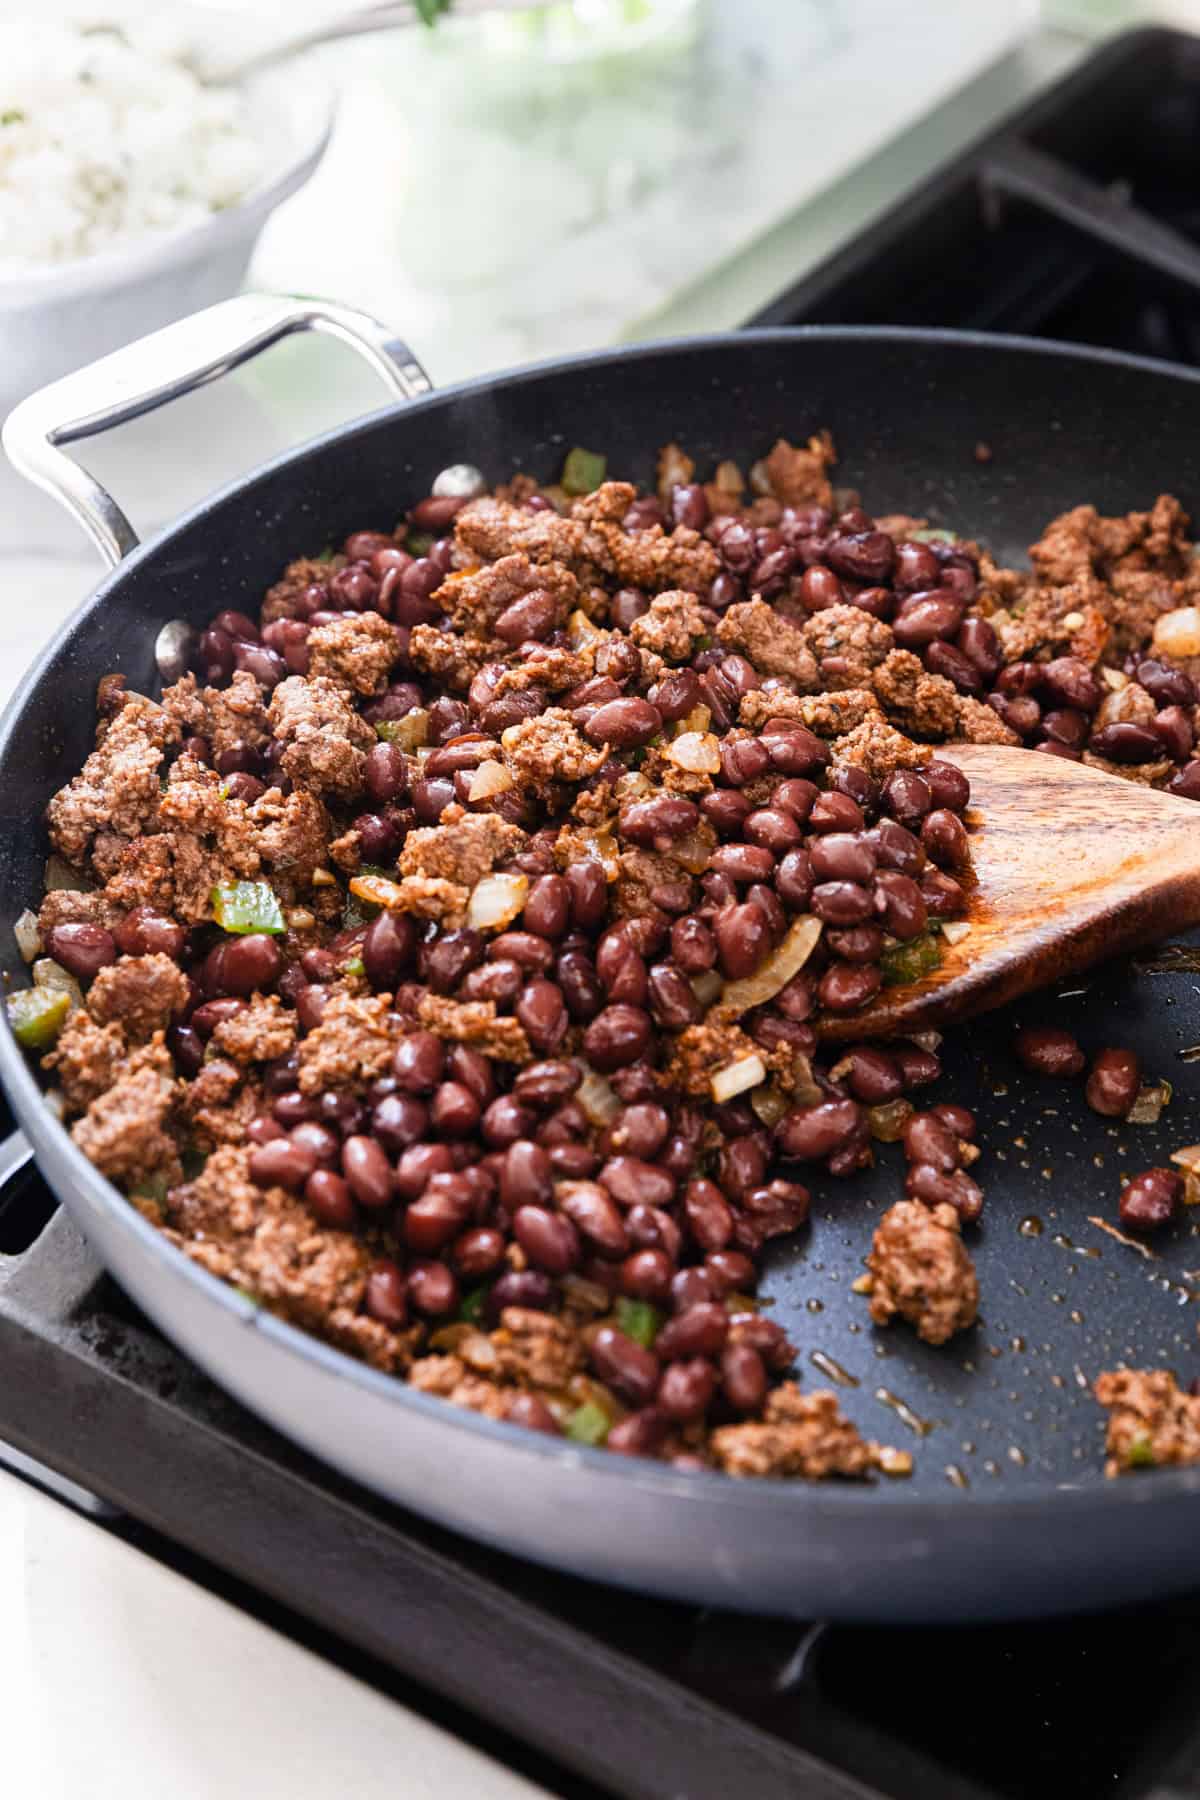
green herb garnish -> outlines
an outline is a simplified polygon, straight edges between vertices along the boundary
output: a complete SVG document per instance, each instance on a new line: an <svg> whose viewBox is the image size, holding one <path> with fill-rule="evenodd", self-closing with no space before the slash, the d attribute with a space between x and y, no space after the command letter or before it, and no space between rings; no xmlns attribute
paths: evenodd
<svg viewBox="0 0 1200 1800"><path fill-rule="evenodd" d="M564 461L561 479L561 484L565 492L571 495L581 495L592 492L605 481L607 466L606 456L576 446L569 451Z"/></svg>
<svg viewBox="0 0 1200 1800"><path fill-rule="evenodd" d="M343 973L347 975L365 975L365 965L361 956L355 956L342 965Z"/></svg>
<svg viewBox="0 0 1200 1800"><path fill-rule="evenodd" d="M25 122L27 116L24 111L19 108L9 108L0 113L0 126L7 126L19 123Z"/></svg>
<svg viewBox="0 0 1200 1800"><path fill-rule="evenodd" d="M576 1442L595 1446L604 1443L611 1427L611 1421L602 1408L592 1401L587 1401L574 1410L567 1418L565 1429L567 1437Z"/></svg>
<svg viewBox="0 0 1200 1800"><path fill-rule="evenodd" d="M435 25L438 17L448 13L451 8L452 0L413 0L415 10L420 20L426 27L431 28Z"/></svg>
<svg viewBox="0 0 1200 1800"><path fill-rule="evenodd" d="M31 987L9 995L6 1002L9 1023L17 1040L25 1049L39 1051L49 1049L57 1038L70 1010L70 995L61 989Z"/></svg>
<svg viewBox="0 0 1200 1800"><path fill-rule="evenodd" d="M940 965L944 952L944 942L939 932L930 929L919 936L885 951L879 960L884 986L902 986L914 983L931 973Z"/></svg>
<svg viewBox="0 0 1200 1800"><path fill-rule="evenodd" d="M410 532L406 537L403 547L405 551L415 558L426 557L434 542L432 534L425 532Z"/></svg>
<svg viewBox="0 0 1200 1800"><path fill-rule="evenodd" d="M614 1309L619 1327L625 1335L646 1349L651 1347L662 1324L662 1315L651 1303L618 1296Z"/></svg>
<svg viewBox="0 0 1200 1800"><path fill-rule="evenodd" d="M273 889L265 882L238 881L219 885L212 890L211 897L216 922L227 932L239 935L254 933L282 934L287 929L283 913Z"/></svg>

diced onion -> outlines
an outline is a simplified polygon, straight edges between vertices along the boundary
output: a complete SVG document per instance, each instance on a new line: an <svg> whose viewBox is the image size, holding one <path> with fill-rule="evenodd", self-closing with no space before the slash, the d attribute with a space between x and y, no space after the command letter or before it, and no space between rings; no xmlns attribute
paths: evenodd
<svg viewBox="0 0 1200 1800"><path fill-rule="evenodd" d="M512 776L504 764L494 760L489 760L480 764L471 777L468 793L468 799L473 802L510 790L514 784Z"/></svg>
<svg viewBox="0 0 1200 1800"><path fill-rule="evenodd" d="M671 858L692 874L701 874L708 868L716 842L710 826L703 825L675 840L671 847Z"/></svg>
<svg viewBox="0 0 1200 1800"><path fill-rule="evenodd" d="M1190 1172L1200 1174L1200 1145L1193 1145L1173 1152L1170 1156L1170 1161Z"/></svg>
<svg viewBox="0 0 1200 1800"><path fill-rule="evenodd" d="M1185 658L1200 656L1200 607L1183 607L1163 614L1156 621L1153 633L1153 651L1172 657Z"/></svg>
<svg viewBox="0 0 1200 1800"><path fill-rule="evenodd" d="M410 752L416 752L427 746L429 733L429 712L422 708L414 708L398 720L393 722L389 734L389 740Z"/></svg>
<svg viewBox="0 0 1200 1800"><path fill-rule="evenodd" d="M305 931L310 930L316 925L316 916L309 909L301 907L291 908L287 915L287 922L289 929L296 931Z"/></svg>
<svg viewBox="0 0 1200 1800"><path fill-rule="evenodd" d="M403 890L398 883L387 878L376 876L356 876L349 883L350 892L357 898L382 908L399 908L403 897Z"/></svg>
<svg viewBox="0 0 1200 1800"><path fill-rule="evenodd" d="M1100 671L1102 682L1113 692L1118 692L1128 685L1128 677L1120 670L1105 666Z"/></svg>
<svg viewBox="0 0 1200 1800"><path fill-rule="evenodd" d="M581 1084L573 1096L582 1108L591 1123L596 1126L605 1126L622 1111L622 1102L606 1079L587 1065L583 1063L584 1076Z"/></svg>
<svg viewBox="0 0 1200 1800"><path fill-rule="evenodd" d="M44 876L44 891L78 891L91 892L95 884L79 871L71 866L66 860L56 853L52 853L46 861Z"/></svg>
<svg viewBox="0 0 1200 1800"><path fill-rule="evenodd" d="M966 921L952 921L942 925L942 935L948 944L954 945L960 942L968 936L971 930L971 924Z"/></svg>
<svg viewBox="0 0 1200 1800"><path fill-rule="evenodd" d="M570 614L567 624L568 639L571 649L575 651L600 642L607 638L610 634L598 628L584 611L577 609Z"/></svg>
<svg viewBox="0 0 1200 1800"><path fill-rule="evenodd" d="M773 1083L768 1085L756 1087L750 1096L750 1105L761 1123L772 1129L791 1108L788 1101Z"/></svg>
<svg viewBox="0 0 1200 1800"><path fill-rule="evenodd" d="M672 741L666 752L668 760L690 773L705 774L715 774L721 767L720 751L717 738L709 732L688 731Z"/></svg>
<svg viewBox="0 0 1200 1800"><path fill-rule="evenodd" d="M322 867L314 870L311 878L310 885L315 888L337 886L337 878L331 871Z"/></svg>
<svg viewBox="0 0 1200 1800"><path fill-rule="evenodd" d="M763 1059L755 1053L728 1064L711 1078L710 1086L714 1100L719 1104L723 1104L765 1080L767 1072Z"/></svg>
<svg viewBox="0 0 1200 1800"><path fill-rule="evenodd" d="M891 1477L907 1477L912 1475L914 1463L912 1453L888 1446L881 1446L878 1453L878 1465L881 1473Z"/></svg>
<svg viewBox="0 0 1200 1800"><path fill-rule="evenodd" d="M25 909L15 922L14 935L21 956L28 965L42 952L43 944L38 926L37 915L29 909Z"/></svg>
<svg viewBox="0 0 1200 1800"><path fill-rule="evenodd" d="M569 1273L561 1279L560 1288L564 1302L577 1312L590 1313L597 1316L606 1313L610 1308L612 1297L606 1288L575 1273Z"/></svg>
<svg viewBox="0 0 1200 1800"><path fill-rule="evenodd" d="M82 989L77 979L60 964L47 956L35 961L32 966L32 979L35 987L67 994L70 1004L70 1013L79 1009L84 1005Z"/></svg>
<svg viewBox="0 0 1200 1800"><path fill-rule="evenodd" d="M707 970L691 979L690 984L699 1003L706 1009L716 1001L722 990L722 980L715 970Z"/></svg>
<svg viewBox="0 0 1200 1800"><path fill-rule="evenodd" d="M771 999L799 972L811 955L821 935L822 922L813 915L802 915L793 922L777 949L752 975L727 983L723 989L720 1002L722 1009L738 1015Z"/></svg>
<svg viewBox="0 0 1200 1800"><path fill-rule="evenodd" d="M513 921L522 910L529 890L529 878L520 873L497 873L483 877L472 890L467 911L467 924L474 929L495 929L504 927Z"/></svg>
<svg viewBox="0 0 1200 1800"><path fill-rule="evenodd" d="M897 1099L868 1108L866 1116L868 1129L872 1138L878 1141L888 1143L898 1141L903 1135L908 1122L915 1110L912 1104L903 1098Z"/></svg>
<svg viewBox="0 0 1200 1800"><path fill-rule="evenodd" d="M677 724L671 733L676 739L690 733L707 733L711 722L712 716L710 708L702 703L698 703Z"/></svg>
<svg viewBox="0 0 1200 1800"><path fill-rule="evenodd" d="M1133 1125L1156 1124L1164 1108L1169 1104L1173 1090L1170 1083L1164 1080L1155 1084L1142 1086L1126 1116L1126 1122Z"/></svg>
<svg viewBox="0 0 1200 1800"><path fill-rule="evenodd" d="M910 1034L909 1041L919 1048L931 1054L936 1053L943 1040L943 1034L934 1030L930 1030L919 1033Z"/></svg>

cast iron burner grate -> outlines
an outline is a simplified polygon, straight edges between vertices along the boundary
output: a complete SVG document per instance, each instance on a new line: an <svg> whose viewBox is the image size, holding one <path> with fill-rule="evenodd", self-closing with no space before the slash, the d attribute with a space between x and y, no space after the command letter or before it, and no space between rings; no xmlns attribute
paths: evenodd
<svg viewBox="0 0 1200 1800"><path fill-rule="evenodd" d="M1115 38L1074 72L945 167L748 322L755 325L829 323L946 326L1014 333L1104 346L1190 364L1200 361L1200 38L1152 27Z"/></svg>
<svg viewBox="0 0 1200 1800"><path fill-rule="evenodd" d="M40 1464L49 1485L78 1484L101 1522L436 1717L572 1800L606 1792L630 1800L783 1800L1099 1800L1200 1800L1200 1597L1079 1621L988 1628L881 1630L706 1613L554 1575L452 1537L348 1484L265 1428L202 1377L124 1300L32 1173L0 1199L0 1441ZM1155 29L1124 36L922 188L751 322L769 324L828 321L955 325L1068 338L1200 362L1200 41Z"/></svg>
<svg viewBox="0 0 1200 1800"><path fill-rule="evenodd" d="M606 1793L628 1800L706 1800L744 1794L758 1800L1095 1800L1180 1800L1200 1794L1194 1696L1200 1689L1200 1598L1081 1621L961 1630L834 1627L707 1612L598 1587L481 1549L372 1498L280 1439L212 1385L147 1323L105 1275L35 1174L0 1209L0 1440L46 1470L98 1497L97 1521L217 1589L573 1800Z"/></svg>

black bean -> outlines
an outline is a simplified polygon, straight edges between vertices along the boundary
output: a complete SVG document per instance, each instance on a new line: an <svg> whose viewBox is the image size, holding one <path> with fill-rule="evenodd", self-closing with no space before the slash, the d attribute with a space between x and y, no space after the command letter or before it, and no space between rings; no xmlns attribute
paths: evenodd
<svg viewBox="0 0 1200 1800"><path fill-rule="evenodd" d="M420 1260L412 1263L408 1274L407 1293L409 1301L414 1309L428 1316L439 1317L455 1311L459 1303L459 1290L456 1278L447 1265L439 1261Z"/></svg>
<svg viewBox="0 0 1200 1800"><path fill-rule="evenodd" d="M983 1199L982 1189L962 1170L956 1169L946 1172L930 1164L914 1163L909 1169L905 1183L905 1192L909 1197L917 1199L932 1207L942 1204L952 1205L966 1224L976 1221L982 1213Z"/></svg>
<svg viewBox="0 0 1200 1800"><path fill-rule="evenodd" d="M814 884L814 875L809 851L797 849L787 853L781 860L775 874L775 885L783 901L794 913L807 911L811 901Z"/></svg>
<svg viewBox="0 0 1200 1800"><path fill-rule="evenodd" d="M317 1160L311 1151L287 1138L278 1138L256 1147L249 1157L248 1170L251 1180L261 1187L282 1186L294 1192L299 1192L317 1167Z"/></svg>
<svg viewBox="0 0 1200 1800"><path fill-rule="evenodd" d="M133 908L112 931L118 950L127 955L165 954L177 961L183 951L186 938L185 928L148 905L140 905ZM49 940L54 930L48 936L47 947L54 956Z"/></svg>
<svg viewBox="0 0 1200 1800"><path fill-rule="evenodd" d="M543 979L533 979L524 990L516 1005L516 1016L534 1049L543 1053L550 1053L557 1049L567 1032L569 1020L562 990L553 982Z"/></svg>
<svg viewBox="0 0 1200 1800"><path fill-rule="evenodd" d="M653 964L648 973L648 1004L654 1020L664 1029L678 1031L698 1022L702 1015L703 1010L687 979L680 970L671 963Z"/></svg>
<svg viewBox="0 0 1200 1800"><path fill-rule="evenodd" d="M783 1118L775 1131L781 1154L805 1161L820 1159L845 1146L862 1127L862 1112L852 1099L823 1102L794 1110Z"/></svg>
<svg viewBox="0 0 1200 1800"><path fill-rule="evenodd" d="M511 1215L523 1206L548 1206L553 1198L553 1171L547 1154L541 1146L527 1138L512 1142L504 1153L500 1168L500 1201L505 1211Z"/></svg>
<svg viewBox="0 0 1200 1800"><path fill-rule="evenodd" d="M1140 1066L1134 1051L1120 1048L1108 1048L1101 1051L1094 1061L1086 1083L1085 1096L1090 1107L1103 1116L1122 1117L1128 1112L1136 1097L1140 1084Z"/></svg>
<svg viewBox="0 0 1200 1800"><path fill-rule="evenodd" d="M1183 763L1189 758L1194 744L1195 734L1190 710L1173 704L1158 712L1151 726L1167 753L1173 760Z"/></svg>
<svg viewBox="0 0 1200 1800"><path fill-rule="evenodd" d="M917 771L909 769L895 769L887 776L882 785L880 800L882 808L902 825L910 829L918 825L932 808L932 795L928 784Z"/></svg>
<svg viewBox="0 0 1200 1800"><path fill-rule="evenodd" d="M396 1263L389 1259L380 1259L373 1264L367 1275L364 1299L365 1308L369 1315L393 1330L397 1330L405 1324L407 1316L405 1277Z"/></svg>
<svg viewBox="0 0 1200 1800"><path fill-rule="evenodd" d="M836 880L820 883L814 887L811 899L811 909L822 921L837 926L849 926L865 922L872 916L874 904L871 892L856 882Z"/></svg>
<svg viewBox="0 0 1200 1800"><path fill-rule="evenodd" d="M822 975L818 987L818 999L821 1006L833 1012L848 1012L858 1010L877 994L882 984L881 970L873 964L854 964L835 961Z"/></svg>
<svg viewBox="0 0 1200 1800"><path fill-rule="evenodd" d="M927 926L928 905L923 891L911 877L886 868L878 873L874 886L874 906L886 929L904 942L919 935Z"/></svg>
<svg viewBox="0 0 1200 1800"><path fill-rule="evenodd" d="M396 1156L411 1145L421 1143L429 1130L429 1109L422 1101L410 1093L396 1093L381 1098L375 1105L371 1114L371 1130L388 1152Z"/></svg>
<svg viewBox="0 0 1200 1800"><path fill-rule="evenodd" d="M1064 1028L1052 1026L1024 1027L1015 1034L1014 1049L1020 1061L1033 1072L1054 1077L1072 1077L1083 1072L1086 1059L1083 1051L1074 1036Z"/></svg>
<svg viewBox="0 0 1200 1800"><path fill-rule="evenodd" d="M904 1092L905 1082L896 1058L881 1047L868 1044L857 1046L847 1053L851 1066L846 1076L846 1084L855 1099L869 1106L879 1105L899 1097Z"/></svg>
<svg viewBox="0 0 1200 1800"><path fill-rule="evenodd" d="M620 1264L620 1283L622 1292L628 1297L658 1303L664 1302L669 1294L674 1270L670 1257L661 1249L645 1249L634 1252Z"/></svg>
<svg viewBox="0 0 1200 1800"><path fill-rule="evenodd" d="M1123 1226L1138 1230L1156 1230L1169 1223L1180 1205L1183 1195L1183 1181L1175 1171L1157 1166L1137 1174L1122 1189L1119 1204L1119 1215Z"/></svg>
<svg viewBox="0 0 1200 1800"><path fill-rule="evenodd" d="M505 1239L501 1231L488 1227L475 1227L464 1232L454 1240L451 1249L451 1257L457 1273L466 1280L477 1281L493 1272L504 1261Z"/></svg>
<svg viewBox="0 0 1200 1800"><path fill-rule="evenodd" d="M823 942L828 951L834 956L851 963L870 963L878 961L885 947L884 934L876 925L861 925L849 927L828 929L824 935Z"/></svg>
<svg viewBox="0 0 1200 1800"><path fill-rule="evenodd" d="M397 800L405 791L407 780L407 767L404 753L397 743L379 742L367 754L364 766L364 780L367 791L377 803L384 804Z"/></svg>
<svg viewBox="0 0 1200 1800"><path fill-rule="evenodd" d="M652 799L633 803L622 808L619 820L620 833L631 842L648 849L667 850L674 840L692 831L699 822L700 814L695 804L681 796L661 794Z"/></svg>
<svg viewBox="0 0 1200 1800"><path fill-rule="evenodd" d="M347 1138L341 1146L342 1170L357 1201L367 1209L375 1211L384 1209L391 1203L393 1196L392 1170L380 1145L371 1137L360 1135Z"/></svg>
<svg viewBox="0 0 1200 1800"><path fill-rule="evenodd" d="M722 970L729 979L737 979L750 975L761 963L771 948L771 932L764 915L758 906L750 902L726 906L715 918L714 927Z"/></svg>
<svg viewBox="0 0 1200 1800"><path fill-rule="evenodd" d="M273 936L265 933L254 933L230 940L222 947L224 952L221 962L221 986L227 994L244 996L253 993L256 989L265 990L275 981L283 966L282 954Z"/></svg>
<svg viewBox="0 0 1200 1800"><path fill-rule="evenodd" d="M1093 669L1079 657L1068 656L1057 658L1038 669L1041 689L1059 706L1078 710L1090 714L1100 706L1105 691L1102 682Z"/></svg>
<svg viewBox="0 0 1200 1800"><path fill-rule="evenodd" d="M809 846L809 856L814 877L819 882L844 881L868 883L876 869L876 856L872 845L865 835L835 832L816 838Z"/></svg>
<svg viewBox="0 0 1200 1800"><path fill-rule="evenodd" d="M809 812L808 823L811 831L822 834L840 834L855 833L863 829L865 821L861 806L849 795L836 789L818 794Z"/></svg>
<svg viewBox="0 0 1200 1800"><path fill-rule="evenodd" d="M401 1088L410 1093L422 1094L431 1092L441 1078L444 1064L444 1048L441 1040L428 1031L414 1030L399 1041L393 1054L393 1072Z"/></svg>
<svg viewBox="0 0 1200 1800"><path fill-rule="evenodd" d="M98 924L89 922L65 922L51 928L46 935L46 949L49 955L78 980L91 981L101 969L117 961L117 945L112 933Z"/></svg>
<svg viewBox="0 0 1200 1800"><path fill-rule="evenodd" d="M1128 721L1121 721L1109 725L1095 733L1091 741L1091 749L1098 755L1110 761L1125 764L1139 764L1154 760L1162 755L1162 740L1152 727L1139 725Z"/></svg>
<svg viewBox="0 0 1200 1800"><path fill-rule="evenodd" d="M743 1414L753 1413L760 1407L766 1395L767 1383L766 1369L758 1352L749 1345L728 1343L721 1354L720 1363L721 1386L726 1400L735 1412Z"/></svg>
<svg viewBox="0 0 1200 1800"><path fill-rule="evenodd" d="M416 947L416 929L412 919L403 913L382 912L368 926L363 940L361 954L367 978L375 990L394 990L412 960Z"/></svg>
<svg viewBox="0 0 1200 1800"><path fill-rule="evenodd" d="M929 1165L947 1174L960 1165L962 1159L957 1134L933 1112L916 1113L907 1123L903 1139L905 1154L911 1162Z"/></svg>
<svg viewBox="0 0 1200 1800"><path fill-rule="evenodd" d="M614 749L636 748L646 744L661 732L663 721L658 709L645 700L635 697L620 697L598 707L584 725L584 733L593 743L610 745Z"/></svg>
<svg viewBox="0 0 1200 1800"><path fill-rule="evenodd" d="M637 1205L662 1206L669 1205L674 1196L676 1185L674 1177L663 1166L628 1155L619 1155L609 1159L600 1170L599 1181L615 1200L628 1208Z"/></svg>
<svg viewBox="0 0 1200 1800"><path fill-rule="evenodd" d="M929 857L942 868L960 870L968 866L970 859L970 847L967 832L957 814L945 808L937 808L926 815L921 828L921 841Z"/></svg>
<svg viewBox="0 0 1200 1800"><path fill-rule="evenodd" d="M409 1146L402 1152L394 1174L394 1187L399 1197L411 1201L419 1197L435 1174L449 1172L455 1167L449 1145L425 1142Z"/></svg>

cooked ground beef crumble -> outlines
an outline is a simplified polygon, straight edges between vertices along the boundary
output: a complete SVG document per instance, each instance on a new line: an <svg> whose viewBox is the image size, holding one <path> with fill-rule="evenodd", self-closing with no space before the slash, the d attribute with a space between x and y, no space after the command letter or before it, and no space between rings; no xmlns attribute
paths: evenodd
<svg viewBox="0 0 1200 1800"><path fill-rule="evenodd" d="M902 1135L909 1165L905 1196L880 1220L863 1284L877 1325L899 1316L935 1345L975 1323L979 1290L964 1237L981 1210L971 1115L908 1100L940 1072L930 1044L859 1045L832 1065L815 1061L820 1012L850 1013L937 963L944 935L968 910L967 781L931 747L949 741L1022 744L1198 798L1199 575L1178 503L1111 520L1081 506L1049 525L1027 573L999 569L978 546L900 515L876 521L830 487L833 444L822 434L800 449L781 441L746 475L727 461L704 483L678 445L663 450L656 493L604 478L599 458L572 451L560 487L520 476L492 494L421 500L393 532L355 531L336 554L290 563L254 617L227 609L201 634L193 671L155 701L102 679L95 751L46 811L59 870L36 918L36 987L9 1007L19 1039L43 1055L80 1147L185 1254L305 1329L451 1403L611 1449L744 1476L902 1473L909 1459L862 1439L829 1392L801 1393L791 1343L753 1298L762 1246L807 1221L810 1179L848 1175ZM1167 1375L1117 1372L1096 1385L1109 1420L1109 1470L1200 1457L1195 1401Z"/></svg>

